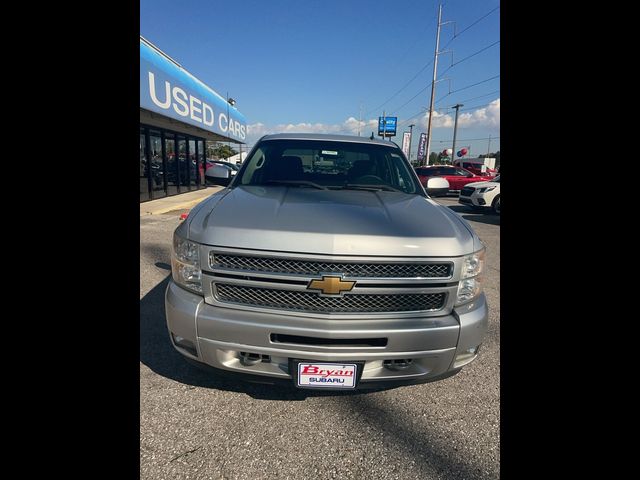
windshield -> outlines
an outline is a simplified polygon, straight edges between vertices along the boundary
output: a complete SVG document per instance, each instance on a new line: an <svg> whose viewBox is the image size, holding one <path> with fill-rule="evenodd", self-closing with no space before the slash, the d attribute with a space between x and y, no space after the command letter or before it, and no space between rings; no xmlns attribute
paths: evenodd
<svg viewBox="0 0 640 480"><path fill-rule="evenodd" d="M406 193L424 195L409 166L398 148L366 143L313 140L284 140L269 140L262 142L249 158L244 162L245 166L236 185L281 185L327 189L355 189L400 191Z"/></svg>

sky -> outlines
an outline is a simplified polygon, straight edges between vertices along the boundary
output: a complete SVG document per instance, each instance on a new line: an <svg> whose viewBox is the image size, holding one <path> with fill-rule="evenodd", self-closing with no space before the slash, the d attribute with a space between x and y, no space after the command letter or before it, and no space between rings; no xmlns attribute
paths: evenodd
<svg viewBox="0 0 640 480"><path fill-rule="evenodd" d="M432 80L438 4L443 4L439 56L432 130L431 152L452 148L455 111L452 106L460 102L457 133L456 150L466 147L471 157L500 150L500 4L498 0L393 0L234 0L140 0L140 33L218 93L236 99L236 107L246 118L248 126L247 144L249 148L264 134L286 132L312 132L370 136L377 132L378 116L398 116L396 143L402 145L402 134L414 123L411 156L415 159L419 133L426 132Z"/></svg>

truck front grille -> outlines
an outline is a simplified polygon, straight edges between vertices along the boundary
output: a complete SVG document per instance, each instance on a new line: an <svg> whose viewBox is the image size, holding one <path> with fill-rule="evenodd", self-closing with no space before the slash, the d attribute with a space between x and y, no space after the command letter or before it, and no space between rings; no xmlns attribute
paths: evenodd
<svg viewBox="0 0 640 480"><path fill-rule="evenodd" d="M344 277L395 278L451 278L453 265L449 262L431 263L376 263L332 262L312 261L220 254L216 254L212 252L210 256L210 264L212 268L223 268L246 271L254 271L276 273L296 274L317 276L322 273L340 272Z"/></svg>
<svg viewBox="0 0 640 480"><path fill-rule="evenodd" d="M437 311L444 307L446 299L446 293L394 294L346 294L340 297L333 297L321 296L317 293L311 292L249 287L220 283L216 283L215 287L217 299L222 302L279 309L321 313L348 313L426 311Z"/></svg>

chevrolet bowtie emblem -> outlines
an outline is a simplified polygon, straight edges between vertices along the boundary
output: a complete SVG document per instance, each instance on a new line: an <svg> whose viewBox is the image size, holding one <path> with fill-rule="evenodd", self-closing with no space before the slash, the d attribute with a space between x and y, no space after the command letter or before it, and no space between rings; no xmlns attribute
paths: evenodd
<svg viewBox="0 0 640 480"><path fill-rule="evenodd" d="M337 295L344 291L348 291L352 290L356 282L354 281L343 281L340 277L334 276L323 276L321 280L317 279L311 281L306 289L313 290L319 290L326 295Z"/></svg>

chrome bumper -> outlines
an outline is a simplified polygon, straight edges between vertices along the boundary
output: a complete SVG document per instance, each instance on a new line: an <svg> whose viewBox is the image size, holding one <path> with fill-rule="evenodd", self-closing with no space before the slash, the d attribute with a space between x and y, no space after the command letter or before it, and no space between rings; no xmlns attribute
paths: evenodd
<svg viewBox="0 0 640 480"><path fill-rule="evenodd" d="M457 354L480 344L487 328L488 310L484 293L476 301L455 310L451 314L439 316L420 316L396 318L346 319L317 318L292 314L267 313L215 306L205 303L202 297L188 292L170 281L165 296L166 317L172 343L179 352L189 358L226 371L282 379L292 379L289 369L289 358L322 361L365 361L361 382L372 382L414 380L418 383L457 370L453 365ZM313 345L279 341L273 334L325 339L351 339L366 343L366 339L386 339L386 346L364 345ZM411 364L403 370L393 370L384 366L384 360L411 359ZM239 352L258 354L270 360L249 364L242 363ZM175 343L174 335L192 342L196 347L197 355L193 355Z"/></svg>

